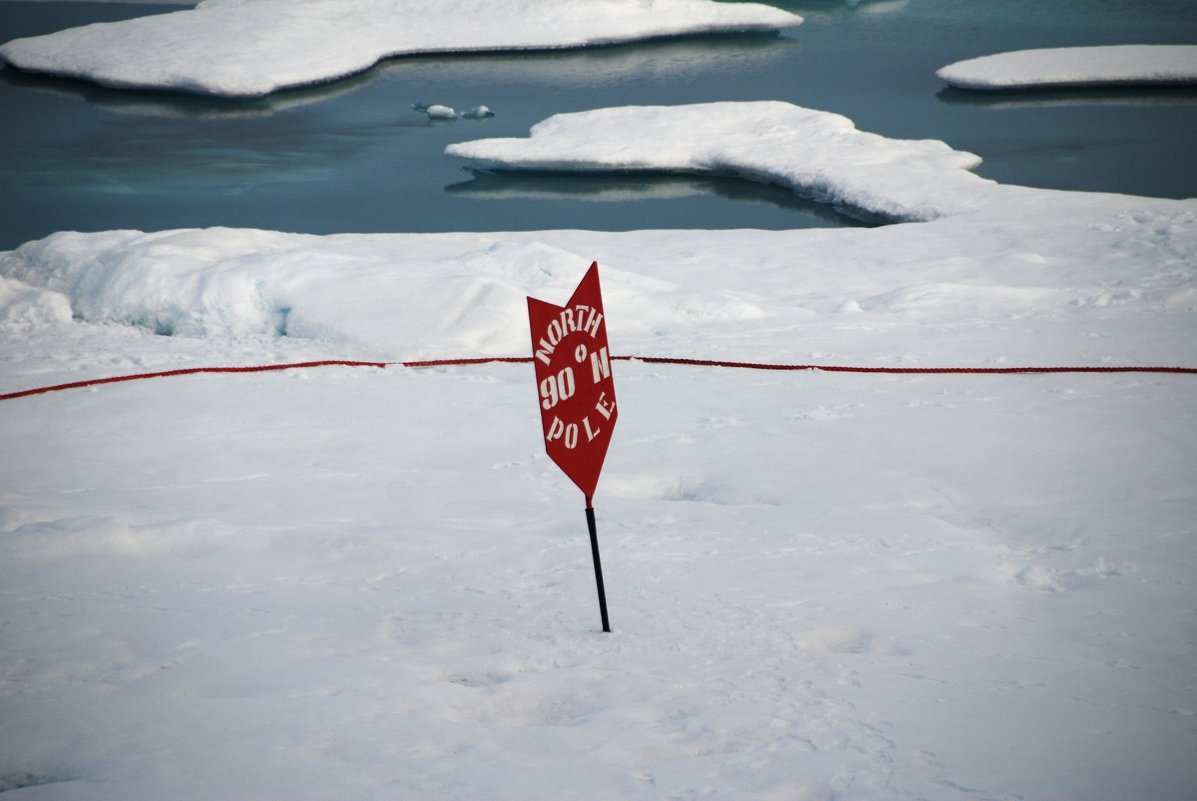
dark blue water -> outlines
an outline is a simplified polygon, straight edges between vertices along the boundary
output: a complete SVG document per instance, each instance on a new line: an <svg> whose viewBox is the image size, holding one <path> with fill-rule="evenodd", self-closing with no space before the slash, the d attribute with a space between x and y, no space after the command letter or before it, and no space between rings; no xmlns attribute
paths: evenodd
<svg viewBox="0 0 1197 801"><path fill-rule="evenodd" d="M885 0L861 2L774 2L807 16L806 24L783 34L700 37L572 52L408 58L389 62L351 80L245 103L166 94L110 91L82 83L0 71L0 250L61 230L144 229L222 225L320 233L573 228L781 228L860 224L825 207L801 201L786 190L733 180L645 176L476 176L442 153L446 144L480 137L523 136L533 124L554 113L629 104L778 99L845 114L864 129L899 138L935 138L984 157L979 173L1009 183L1169 197L1197 197L1197 90L1185 89L979 95L945 89L933 72L947 63L992 52L1033 47L1125 43L1197 43L1197 4L1188 0L987 0ZM0 1L0 41L102 20L178 9L142 5ZM414 101L442 102L462 109L484 103L497 113L491 120L435 123L409 108Z"/></svg>

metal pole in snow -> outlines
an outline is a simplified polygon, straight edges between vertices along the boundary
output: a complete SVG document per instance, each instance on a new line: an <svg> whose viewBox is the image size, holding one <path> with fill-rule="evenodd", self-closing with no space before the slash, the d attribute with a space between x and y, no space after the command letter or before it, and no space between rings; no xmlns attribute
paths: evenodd
<svg viewBox="0 0 1197 801"><path fill-rule="evenodd" d="M602 623L603 632L611 633L608 616L603 578L597 536L597 531L595 514L592 504L592 496L586 496L586 507L585 512L589 530L594 568Z"/></svg>

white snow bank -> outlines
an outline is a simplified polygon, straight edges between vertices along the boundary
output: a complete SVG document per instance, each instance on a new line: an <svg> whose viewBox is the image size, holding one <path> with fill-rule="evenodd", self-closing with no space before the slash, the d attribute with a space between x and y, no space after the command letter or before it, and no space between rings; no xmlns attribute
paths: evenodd
<svg viewBox="0 0 1197 801"><path fill-rule="evenodd" d="M597 259L602 263L613 346L621 353L872 365L1197 363L1197 342L1192 335L1197 307L1197 202L1027 190L1018 203L923 223L877 229L775 232L650 231L626 233L548 232L314 236L231 229L56 234L0 256L0 275L21 285L13 300L43 311L14 313L10 337L31 313L62 321L67 307L77 320L128 325L185 338L259 337L342 357L395 359L522 354L528 345L523 296L568 297L578 262ZM61 296L60 305L24 294L34 287ZM4 378L9 390L33 383L13 371ZM1096 341L1074 332L1104 332Z"/></svg>
<svg viewBox="0 0 1197 801"><path fill-rule="evenodd" d="M860 131L844 116L774 101L724 102L678 106L624 107L556 115L534 126L526 139L485 139L450 145L445 153L468 159L479 169L583 171L653 171L728 174L790 187L803 196L892 220L925 220L973 207L1007 191L967 171L979 164L981 158L934 140L896 140Z"/></svg>
<svg viewBox="0 0 1197 801"><path fill-rule="evenodd" d="M455 0L206 0L193 9L112 23L91 25L9 42L0 47L0 57L20 69L88 80L110 87L179 90L227 96L261 96L281 89L329 81L365 70L387 57L425 53L582 47L657 37L725 31L773 30L801 24L799 16L760 4L712 2L705 0Z"/></svg>
<svg viewBox="0 0 1197 801"><path fill-rule="evenodd" d="M937 71L937 76L953 86L968 89L1009 89L1132 84L1169 84L1197 82L1197 45L1119 45L1105 46L1037 49L1000 53L950 64Z"/></svg>

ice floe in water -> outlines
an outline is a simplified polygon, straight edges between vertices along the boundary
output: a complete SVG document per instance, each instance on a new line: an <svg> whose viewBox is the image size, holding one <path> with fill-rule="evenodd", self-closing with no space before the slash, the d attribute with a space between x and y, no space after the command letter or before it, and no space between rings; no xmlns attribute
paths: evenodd
<svg viewBox="0 0 1197 801"><path fill-rule="evenodd" d="M953 63L938 70L936 75L956 88L988 90L1148 84L1197 84L1197 45L1115 45L1102 46L1034 49L1000 53Z"/></svg>
<svg viewBox="0 0 1197 801"><path fill-rule="evenodd" d="M467 159L479 169L625 172L638 170L733 175L787 186L806 197L889 220L925 220L976 206L1008 191L970 172L981 160L974 154L955 150L938 140L897 140L858 130L848 117L776 101L609 108L554 116L532 127L529 137L476 140L447 146L446 154Z"/></svg>
<svg viewBox="0 0 1197 801"><path fill-rule="evenodd" d="M488 107L484 105L476 106L459 113L453 107L442 104L434 103L417 102L412 104L413 110L427 114L430 119L437 120L445 120L468 119L477 120L486 119L494 116L494 112Z"/></svg>
<svg viewBox="0 0 1197 801"><path fill-rule="evenodd" d="M88 80L110 87L185 91L225 96L261 96L285 88L325 82L363 71L384 58L413 54L583 47L665 36L737 31L774 30L801 24L800 16L764 5L703 0L528 0L337 0L206 0L193 9L71 29L12 41L0 46L0 58L22 70Z"/></svg>

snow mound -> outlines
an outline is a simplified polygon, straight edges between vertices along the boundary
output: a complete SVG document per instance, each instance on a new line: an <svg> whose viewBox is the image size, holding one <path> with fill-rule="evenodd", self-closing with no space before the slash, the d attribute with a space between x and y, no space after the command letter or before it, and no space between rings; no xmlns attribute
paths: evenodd
<svg viewBox="0 0 1197 801"><path fill-rule="evenodd" d="M701 0L481 0L206 0L193 9L112 23L92 25L11 41L0 47L0 58L23 70L87 80L110 87L177 90L232 97L262 96L285 88L322 83L363 71L387 57L425 53L564 48L610 44L654 37L737 31L775 30L801 24L799 16L764 5L748 3L727 4Z"/></svg>
<svg viewBox="0 0 1197 801"><path fill-rule="evenodd" d="M956 88L984 90L1137 84L1172 84L1197 82L1197 45L1118 45L1110 46L1036 49L1007 52L953 63L938 70L937 76Z"/></svg>
<svg viewBox="0 0 1197 801"><path fill-rule="evenodd" d="M58 323L69 323L72 318L69 304L64 296L60 293L29 286L21 282L0 277L0 333L12 334Z"/></svg>
<svg viewBox="0 0 1197 801"><path fill-rule="evenodd" d="M71 322L161 334L195 343L245 341L254 349L302 349L302 358L411 359L518 355L527 349L526 295L568 298L580 264L601 259L613 347L620 353L759 361L921 366L991 364L1190 364L1197 360L1191 333L1197 306L1197 201L1175 201L1026 190L1011 203L918 225L826 231L648 231L617 234L585 231L313 236L241 229L59 233L0 255L0 331L25 348L34 333L58 342ZM14 390L44 381L13 372L6 377Z"/></svg>
<svg viewBox="0 0 1197 801"><path fill-rule="evenodd" d="M479 245L481 235L443 235L319 237L254 230L212 228L155 232L115 231L88 234L63 231L0 256L0 330L73 320L138 327L161 335L208 339L284 337L404 357L440 356L446 352L508 356L526 347L525 295L529 287L542 294L561 294L572 276L569 266L585 260L581 253L530 241ZM672 283L610 272L619 285L607 294L633 316L660 326L734 324L764 315L751 298L710 298Z"/></svg>
<svg viewBox="0 0 1197 801"><path fill-rule="evenodd" d="M858 130L848 117L780 102L757 102L722 102L676 106L619 107L556 115L532 127L529 138L482 139L448 146L446 154L468 159L479 169L581 171L661 171L704 174L728 174L790 187L803 196L889 220L927 220L977 206L998 186L969 172L981 159L935 140L895 140Z"/></svg>

